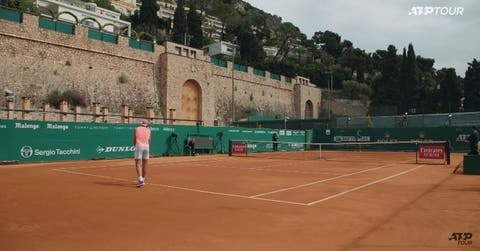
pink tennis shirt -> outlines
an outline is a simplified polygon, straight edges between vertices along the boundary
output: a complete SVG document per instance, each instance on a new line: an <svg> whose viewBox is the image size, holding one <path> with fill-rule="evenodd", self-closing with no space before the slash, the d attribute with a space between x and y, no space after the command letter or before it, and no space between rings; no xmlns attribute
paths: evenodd
<svg viewBox="0 0 480 251"><path fill-rule="evenodd" d="M148 147L149 145L149 141L151 133L149 129L147 127L143 126L140 126L135 129L135 146L140 147L145 146L143 147Z"/></svg>

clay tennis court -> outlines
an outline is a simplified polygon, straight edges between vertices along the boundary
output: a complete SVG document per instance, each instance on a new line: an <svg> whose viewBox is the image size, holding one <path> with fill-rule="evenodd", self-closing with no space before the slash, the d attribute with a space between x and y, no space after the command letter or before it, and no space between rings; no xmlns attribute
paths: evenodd
<svg viewBox="0 0 480 251"><path fill-rule="evenodd" d="M410 153L384 153L340 152L328 160L251 157L230 157L223 155L215 155L188 157L164 157L151 159L145 187L135 188L136 177L132 159L24 164L0 166L0 250L322 250L480 250L480 176L452 174L452 169L461 161L462 155L453 155L451 166L415 163ZM471 238L462 242L451 238L456 233L471 233Z"/></svg>

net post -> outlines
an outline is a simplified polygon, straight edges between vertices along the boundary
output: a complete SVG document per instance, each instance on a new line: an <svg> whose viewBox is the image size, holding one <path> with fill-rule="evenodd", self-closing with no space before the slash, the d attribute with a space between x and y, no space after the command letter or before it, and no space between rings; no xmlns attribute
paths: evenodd
<svg viewBox="0 0 480 251"><path fill-rule="evenodd" d="M415 142L416 146L416 164L418 164L418 156L420 149L418 142L418 141Z"/></svg>
<svg viewBox="0 0 480 251"><path fill-rule="evenodd" d="M322 145L323 144L319 143L319 151L320 159L323 159L322 150Z"/></svg>
<svg viewBox="0 0 480 251"><path fill-rule="evenodd" d="M229 140L229 155L231 158L232 154L232 140Z"/></svg>

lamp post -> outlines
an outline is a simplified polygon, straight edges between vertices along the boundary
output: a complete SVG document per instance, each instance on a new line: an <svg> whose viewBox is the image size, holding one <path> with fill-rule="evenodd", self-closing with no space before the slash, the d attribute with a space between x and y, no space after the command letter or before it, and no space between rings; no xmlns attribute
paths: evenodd
<svg viewBox="0 0 480 251"><path fill-rule="evenodd" d="M232 66L232 105L231 103L232 109L232 126L235 121L235 90L234 73L234 67L235 63L234 62L236 53L236 49L234 44L233 49Z"/></svg>
<svg viewBox="0 0 480 251"><path fill-rule="evenodd" d="M289 116L288 118L286 112L284 115L284 128L286 131L287 127L287 122L289 118Z"/></svg>
<svg viewBox="0 0 480 251"><path fill-rule="evenodd" d="M329 78L328 82L327 87L328 90L332 90L333 88L333 73L331 70L324 73L329 74Z"/></svg>
<svg viewBox="0 0 480 251"><path fill-rule="evenodd" d="M330 69L329 71L325 72L325 74L329 74L329 78L327 82L327 90L330 92L333 88L333 73ZM332 100L328 101L328 118L330 121L331 115L331 101Z"/></svg>

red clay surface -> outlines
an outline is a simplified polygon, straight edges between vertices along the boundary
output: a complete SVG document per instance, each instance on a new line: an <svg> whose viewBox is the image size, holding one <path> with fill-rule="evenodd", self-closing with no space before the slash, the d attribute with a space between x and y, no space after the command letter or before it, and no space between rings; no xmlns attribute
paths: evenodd
<svg viewBox="0 0 480 251"><path fill-rule="evenodd" d="M480 250L480 176L452 174L452 170L461 161L462 155L453 155L451 166L416 164L409 153L337 153L326 160L299 160L233 157L219 155L188 157L151 158L145 188L135 188L136 173L131 159L9 165L0 167L0 250L223 250L342 250L355 251L374 250ZM473 236L464 242L451 239L461 233L462 240L469 232Z"/></svg>

